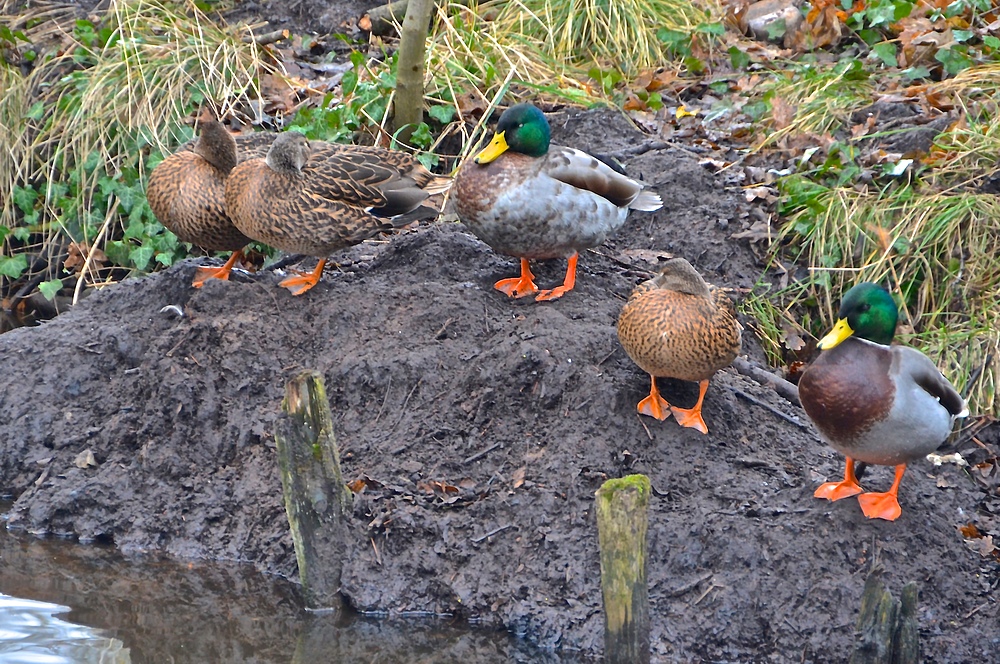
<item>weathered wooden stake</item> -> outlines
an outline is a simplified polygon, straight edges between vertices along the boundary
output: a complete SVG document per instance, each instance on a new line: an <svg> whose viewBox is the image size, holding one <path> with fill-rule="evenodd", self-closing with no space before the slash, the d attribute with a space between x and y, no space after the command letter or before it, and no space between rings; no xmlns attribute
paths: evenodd
<svg viewBox="0 0 1000 664"><path fill-rule="evenodd" d="M648 664L650 660L650 622L647 577L647 550L648 506L651 489L649 479L643 475L633 475L606 481L596 493L596 504L601 566L601 577L605 622L605 664Z"/></svg>
<svg viewBox="0 0 1000 664"><path fill-rule="evenodd" d="M282 408L286 415L279 420L275 433L286 511L291 530L300 577L307 606L314 609L340 606L339 591L343 561L346 550L346 529L345 516L351 503L351 495L342 478L339 456L332 428L332 421L322 376L314 371L305 371L287 383Z"/></svg>
<svg viewBox="0 0 1000 664"><path fill-rule="evenodd" d="M916 615L917 595L917 585L912 582L903 587L901 603L882 585L879 571L872 571L866 580L861 602L861 607L857 623L855 647L849 660L850 664L916 664L919 660L919 639Z"/></svg>

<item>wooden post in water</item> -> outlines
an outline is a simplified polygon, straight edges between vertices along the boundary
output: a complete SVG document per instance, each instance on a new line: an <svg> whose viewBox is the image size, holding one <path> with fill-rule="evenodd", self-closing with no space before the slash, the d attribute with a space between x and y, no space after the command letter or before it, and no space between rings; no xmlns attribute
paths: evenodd
<svg viewBox="0 0 1000 664"><path fill-rule="evenodd" d="M919 660L919 639L916 612L918 590L914 582L907 584L902 590L902 602L892 596L882 583L878 571L872 571L866 580L856 630L856 642L848 664L917 664Z"/></svg>
<svg viewBox="0 0 1000 664"><path fill-rule="evenodd" d="M339 456L332 428L332 421L322 376L314 371L305 371L287 383L282 408L286 414L278 422L275 433L286 512L290 524L299 572L307 607L314 609L337 607L341 604L339 590L347 537L345 518L351 503L351 495L342 478Z"/></svg>
<svg viewBox="0 0 1000 664"><path fill-rule="evenodd" d="M606 481L596 493L596 510L600 548L601 578L605 623L605 650L604 663L609 664L648 664L650 660L650 622L647 577L647 548L648 506L651 489L649 479L643 475L633 475Z"/></svg>

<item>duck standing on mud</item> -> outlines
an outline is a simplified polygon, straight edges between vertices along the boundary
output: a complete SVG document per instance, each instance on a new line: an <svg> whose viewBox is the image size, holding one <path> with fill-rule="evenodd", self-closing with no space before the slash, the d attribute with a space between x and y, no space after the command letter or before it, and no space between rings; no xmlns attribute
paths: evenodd
<svg viewBox="0 0 1000 664"><path fill-rule="evenodd" d="M162 161L153 169L146 186L146 197L154 216L183 242L190 243L207 250L234 252L221 268L202 267L197 270L192 286L201 287L210 278L227 280L232 268L242 255L242 250L251 240L234 226L225 209L225 182L232 170L242 158L263 156L273 139L274 134L252 133L236 138L218 121L212 111L206 107L199 117L200 132L199 137Z"/></svg>
<svg viewBox="0 0 1000 664"><path fill-rule="evenodd" d="M433 175L408 154L375 147L337 145L321 142L312 143L302 134L290 131L278 135L264 159L251 159L234 168L226 183L225 200L227 209L236 227L247 236L288 252L306 254L320 259L314 271L286 278L280 285L300 296L318 283L329 254L395 228L394 217L414 210L432 194L446 190L452 184L450 179Z"/></svg>
<svg viewBox="0 0 1000 664"><path fill-rule="evenodd" d="M472 160L466 162L456 177L454 194L458 216L473 233L497 252L520 258L521 276L497 281L494 287L511 297L523 297L536 292L538 301L557 299L574 287L579 250L598 246L623 225L629 210L655 211L663 206L658 194L644 190L644 185L621 174L591 155L576 149L550 144L550 127L543 113L531 104L521 103L510 107L501 114L493 141ZM529 260L569 257L564 284L553 289L539 291L529 267Z"/></svg>
<svg viewBox="0 0 1000 664"><path fill-rule="evenodd" d="M710 287L688 261L676 256L664 263L658 275L636 287L621 312L617 326L618 337L623 347L636 364L651 376L650 394L637 405L638 412L664 421L672 413L682 426L694 428L706 435L708 430L701 413L702 404L711 377L720 369L729 365L741 349L741 329L731 300L721 289ZM660 394L656 385L656 377L667 377L699 383L699 398L693 409L684 409L670 405Z"/></svg>
<svg viewBox="0 0 1000 664"><path fill-rule="evenodd" d="M969 415L966 402L927 356L916 349L892 345L898 318L898 308L889 293L875 284L862 281L844 295L834 329L817 344L823 352L803 373L798 386L801 403L807 414L830 445L847 458L844 481L824 483L813 496L834 501L860 494L858 500L866 517L894 520L901 514L898 498L898 489L907 463L931 453L946 440L956 419ZM856 459L871 464L895 466L895 481L886 493L864 493L853 471Z"/></svg>

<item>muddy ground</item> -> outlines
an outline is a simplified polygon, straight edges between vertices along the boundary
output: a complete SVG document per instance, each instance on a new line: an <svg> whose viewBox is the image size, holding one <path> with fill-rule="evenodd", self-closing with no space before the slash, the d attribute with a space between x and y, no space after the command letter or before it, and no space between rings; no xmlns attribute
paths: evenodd
<svg viewBox="0 0 1000 664"><path fill-rule="evenodd" d="M613 328L629 290L655 269L655 254L683 254L717 285L748 289L763 269L748 244L729 238L745 226L740 189L701 168L691 148L639 149L648 139L610 111L567 111L552 117L557 141L623 157L629 172L646 180L665 199L663 211L634 214L615 239L581 257L577 289L552 304L509 300L492 288L493 281L516 273L515 260L495 255L457 223L439 222L355 248L307 296L295 298L275 285L281 276L267 271L190 289L194 261L104 290L48 324L0 335L1 390L0 492L15 498L9 526L112 542L125 552L165 552L178 557L248 561L265 571L295 578L295 560L284 514L273 434L286 381L305 368L324 374L347 479L365 485L355 499L342 592L359 611L444 613L511 631L546 647L601 653L602 631L594 492L607 477L645 472L655 489L648 537L654 661L843 661L851 645L864 578L878 566L895 595L911 579L920 585L919 619L925 662L1000 661L996 595L1000 574L995 555L971 550L957 528L973 522L994 533L1000 498L988 495L966 470L915 463L901 486L902 517L894 523L866 520L852 499L832 504L810 496L819 483L842 473L842 459L820 442L798 407L729 368L713 379L704 408L710 435L637 416L634 405L647 393L647 379L619 347ZM560 280L566 263L550 260L535 271L543 288ZM663 382L667 398L694 401L691 386ZM876 467L865 480L872 488L890 485L890 470ZM759 361L760 350L747 332L744 353Z"/></svg>

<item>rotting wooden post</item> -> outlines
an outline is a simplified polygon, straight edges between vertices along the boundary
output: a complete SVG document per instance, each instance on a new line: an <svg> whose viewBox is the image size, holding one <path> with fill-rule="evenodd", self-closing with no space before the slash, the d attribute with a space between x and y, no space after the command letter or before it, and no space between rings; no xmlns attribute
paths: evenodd
<svg viewBox="0 0 1000 664"><path fill-rule="evenodd" d="M286 415L279 420L275 433L286 512L290 524L299 572L307 607L312 609L338 607L341 603L339 592L343 561L346 550L346 528L345 517L351 503L351 495L342 478L339 456L332 428L332 421L322 376L314 371L305 371L287 383L282 408Z"/></svg>
<svg viewBox="0 0 1000 664"><path fill-rule="evenodd" d="M917 616L918 588L916 582L910 582L903 587L901 594L901 606L897 630L894 635L893 664L915 664L920 661L919 640L919 628Z"/></svg>
<svg viewBox="0 0 1000 664"><path fill-rule="evenodd" d="M919 639L916 615L917 595L917 585L912 582L906 585L902 592L903 601L894 598L883 585L878 571L872 571L866 580L861 602L861 607L857 623L855 646L850 658L850 664L916 664L919 660Z"/></svg>
<svg viewBox="0 0 1000 664"><path fill-rule="evenodd" d="M605 623L605 664L648 664L650 660L650 623L647 578L647 550L648 506L651 489L648 477L641 475L633 475L606 481L596 493L596 510L600 548L601 578Z"/></svg>

